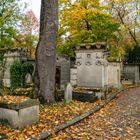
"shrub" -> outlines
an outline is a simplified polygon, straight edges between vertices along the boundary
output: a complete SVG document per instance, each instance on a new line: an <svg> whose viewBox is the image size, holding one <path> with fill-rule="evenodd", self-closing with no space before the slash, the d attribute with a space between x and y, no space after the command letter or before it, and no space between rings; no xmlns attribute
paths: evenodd
<svg viewBox="0 0 140 140"><path fill-rule="evenodd" d="M27 62L22 64L22 69L23 73L28 74L26 73L30 73L32 76L33 70L34 72L34 67L31 63Z"/></svg>
<svg viewBox="0 0 140 140"><path fill-rule="evenodd" d="M22 62L14 62L10 69L11 77L11 87L14 89L18 87L24 87L25 83L25 77L28 72L29 74L30 72L31 76L34 70L34 66L31 64L32 63L26 62L22 64L20 63Z"/></svg>
<svg viewBox="0 0 140 140"><path fill-rule="evenodd" d="M25 77L27 73L30 73L32 75L34 70L34 66L30 63L28 62L26 62L22 64L22 69L21 67L22 71L23 83L24 86L25 84Z"/></svg>
<svg viewBox="0 0 140 140"><path fill-rule="evenodd" d="M128 63L140 63L140 47L138 46L134 46L134 47L127 50L127 53L125 57L127 58L125 58Z"/></svg>
<svg viewBox="0 0 140 140"><path fill-rule="evenodd" d="M10 70L11 76L11 88L13 89L17 87L22 87L23 85L22 71L21 66L22 68L22 64L19 62L15 61L11 66Z"/></svg>

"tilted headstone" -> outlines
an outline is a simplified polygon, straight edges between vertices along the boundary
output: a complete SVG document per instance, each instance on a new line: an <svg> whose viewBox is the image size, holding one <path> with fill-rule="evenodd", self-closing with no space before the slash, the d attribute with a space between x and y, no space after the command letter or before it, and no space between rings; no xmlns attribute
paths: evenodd
<svg viewBox="0 0 140 140"><path fill-rule="evenodd" d="M64 98L66 103L70 103L72 100L72 93L73 89L71 84L69 83L68 82L66 89L65 88L65 92L64 95L65 93Z"/></svg>
<svg viewBox="0 0 140 140"><path fill-rule="evenodd" d="M32 77L30 73L27 73L25 77L25 82L26 84L30 84L34 81L32 81Z"/></svg>

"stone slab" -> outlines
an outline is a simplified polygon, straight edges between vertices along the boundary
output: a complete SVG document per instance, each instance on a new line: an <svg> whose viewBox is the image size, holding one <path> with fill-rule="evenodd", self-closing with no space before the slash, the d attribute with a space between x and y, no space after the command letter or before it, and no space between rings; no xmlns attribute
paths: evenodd
<svg viewBox="0 0 140 140"><path fill-rule="evenodd" d="M30 125L39 121L39 102L36 100L28 100L28 101L18 104L9 104L9 105L5 103L2 104L1 102L0 107L0 120L6 122L5 125L7 125L13 128L18 129L22 128L28 125Z"/></svg>
<svg viewBox="0 0 140 140"><path fill-rule="evenodd" d="M2 108L0 108L0 119L2 122L3 120L5 124L8 125L9 125L13 128L18 128L19 121L18 112L14 110Z"/></svg>
<svg viewBox="0 0 140 140"><path fill-rule="evenodd" d="M34 105L39 105L39 101L35 99L29 99L24 102L20 103L9 103L11 104L4 103L0 103L0 107L8 109L17 110L19 110L25 108L30 107Z"/></svg>
<svg viewBox="0 0 140 140"><path fill-rule="evenodd" d="M90 92L86 91L88 92L73 92L73 99L85 102L95 102L97 99L97 97L96 97L94 92Z"/></svg>
<svg viewBox="0 0 140 140"><path fill-rule="evenodd" d="M19 115L18 114L19 120L19 128L21 128L27 125L30 125L34 123L38 122L39 118L39 105L34 105L34 106L22 109L20 109L18 113Z"/></svg>

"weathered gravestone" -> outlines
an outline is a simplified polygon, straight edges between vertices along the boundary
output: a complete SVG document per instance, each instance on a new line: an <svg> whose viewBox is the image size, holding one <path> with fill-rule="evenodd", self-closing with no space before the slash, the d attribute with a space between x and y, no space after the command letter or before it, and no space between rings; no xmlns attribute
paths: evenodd
<svg viewBox="0 0 140 140"><path fill-rule="evenodd" d="M25 84L32 84L33 80L32 82L32 77L30 73L27 73L25 77Z"/></svg>
<svg viewBox="0 0 140 140"><path fill-rule="evenodd" d="M70 103L72 100L72 91L73 89L71 84L69 83L68 83L66 88L65 91L64 97L65 101L65 103Z"/></svg>

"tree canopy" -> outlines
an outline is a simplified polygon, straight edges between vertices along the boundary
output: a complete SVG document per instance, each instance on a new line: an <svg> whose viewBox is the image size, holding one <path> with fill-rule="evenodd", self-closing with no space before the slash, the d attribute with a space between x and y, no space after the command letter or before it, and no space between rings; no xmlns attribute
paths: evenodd
<svg viewBox="0 0 140 140"><path fill-rule="evenodd" d="M135 65L135 63L140 64L140 47L139 46L135 46L132 48L130 48L126 50L126 53L124 62L130 63L134 63Z"/></svg>
<svg viewBox="0 0 140 140"><path fill-rule="evenodd" d="M99 3L99 0L77 0L73 2L74 1L67 0L63 0L61 1L60 2L60 8L59 15L60 19L59 36L60 36L59 41L59 48L60 52L65 53L67 54L65 55L72 55L72 47L74 44L83 43L91 43L101 41L106 41L111 38L115 37L115 32L118 31L119 25L114 19L113 21L112 15L107 12L107 7L103 6Z"/></svg>
<svg viewBox="0 0 140 140"><path fill-rule="evenodd" d="M139 0L110 0L111 10L112 8L112 14L115 18L119 20L122 26L122 28L126 30L132 38L135 44L138 46L138 38L136 34L136 31L137 33L139 29L140 31L140 4Z"/></svg>
<svg viewBox="0 0 140 140"><path fill-rule="evenodd" d="M20 0L0 0L0 47L11 47L13 45L15 36L16 36L16 29L18 26L18 24L22 17L22 7L24 10L23 4L22 6L20 2L18 1Z"/></svg>
<svg viewBox="0 0 140 140"><path fill-rule="evenodd" d="M39 29L39 22L34 13L32 10L30 10L26 12L25 13L22 18L20 25L20 27L21 28L17 29L17 34L15 38L14 47L20 47L28 49L30 57L34 58L35 56L35 49L37 45L38 41Z"/></svg>
<svg viewBox="0 0 140 140"><path fill-rule="evenodd" d="M139 46L140 40L139 36L140 32L140 4L139 0L109 0L108 3L108 4L110 8L110 14L112 14L113 18L120 23L120 30L117 34L117 38L116 42L113 43L114 47L115 45L117 49L118 48L119 57L123 57L127 52L128 54L128 50L130 50L135 46Z"/></svg>

